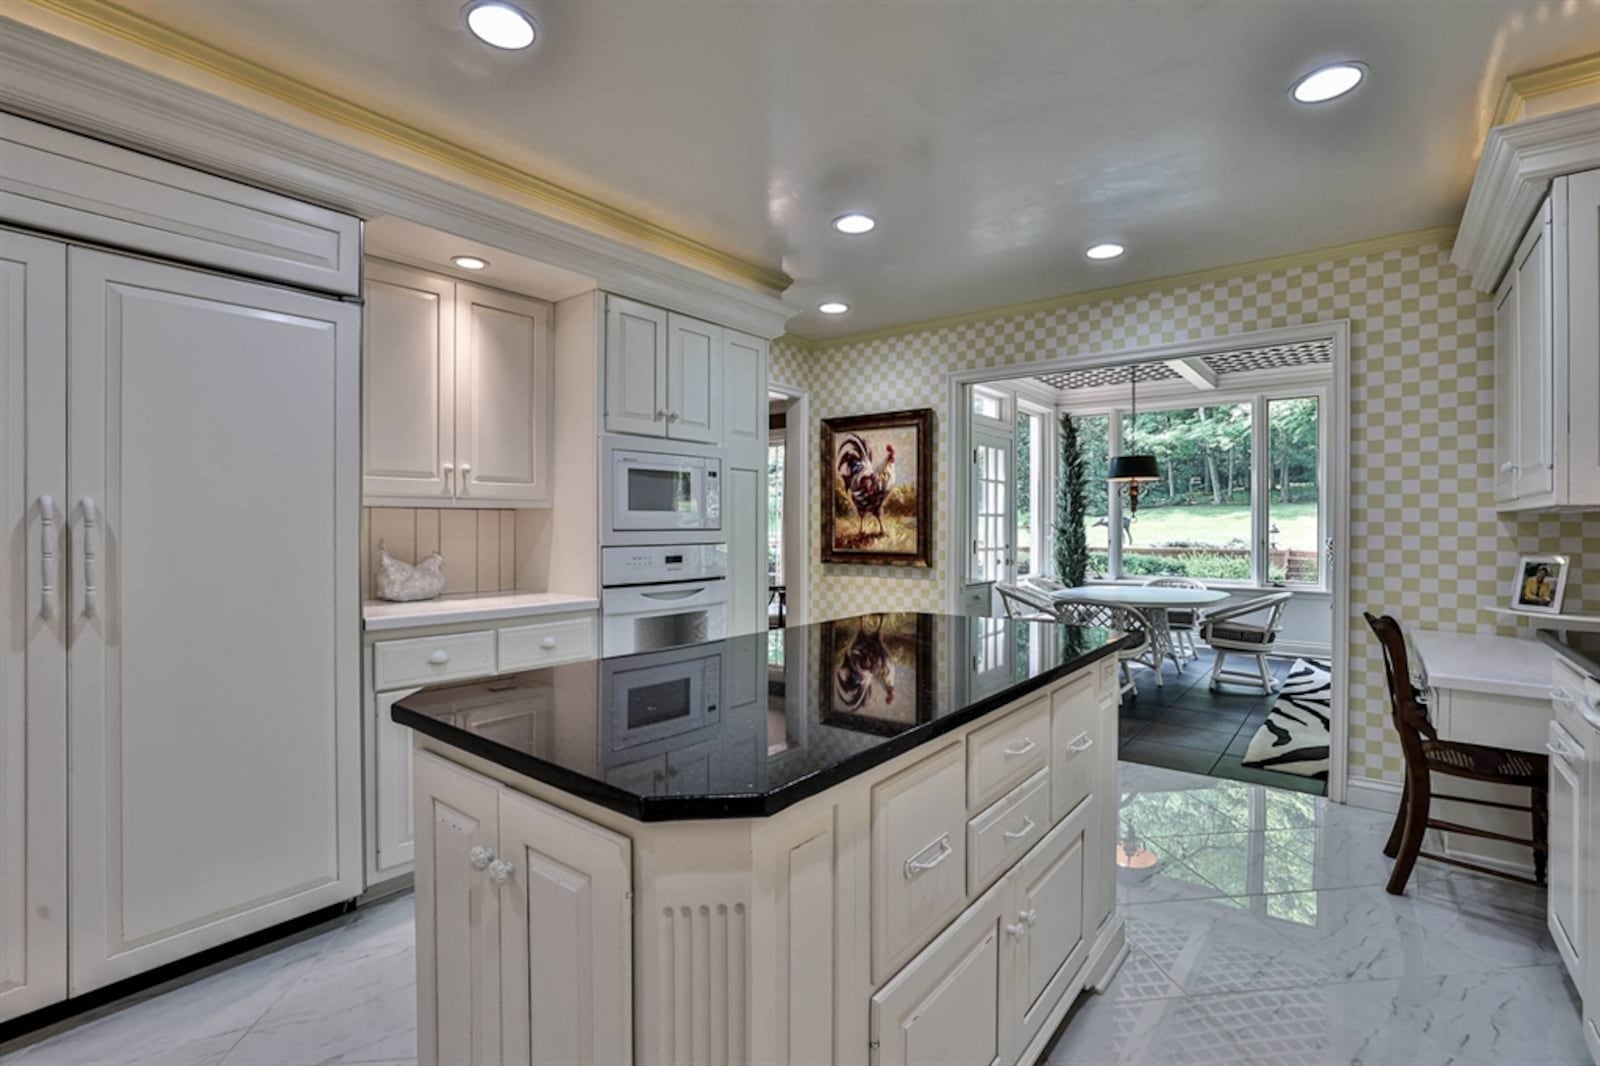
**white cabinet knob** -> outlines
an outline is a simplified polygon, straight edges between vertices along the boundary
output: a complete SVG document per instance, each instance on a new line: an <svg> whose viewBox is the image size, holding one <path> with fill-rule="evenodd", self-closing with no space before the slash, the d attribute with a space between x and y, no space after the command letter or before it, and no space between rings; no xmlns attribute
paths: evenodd
<svg viewBox="0 0 1600 1066"><path fill-rule="evenodd" d="M440 648L431 652L428 658L429 663L435 665L443 665L449 662L449 654L447 650Z"/></svg>
<svg viewBox="0 0 1600 1066"><path fill-rule="evenodd" d="M483 871L495 860L496 854L494 849L482 846L475 846L469 852L469 863L474 870Z"/></svg>
<svg viewBox="0 0 1600 1066"><path fill-rule="evenodd" d="M488 865L488 875L491 881L498 885L505 884L510 878L513 868L510 862L503 860L495 860Z"/></svg>
<svg viewBox="0 0 1600 1066"><path fill-rule="evenodd" d="M541 642L541 647L546 650L554 650L557 646L558 642L556 636L545 636Z"/></svg>
<svg viewBox="0 0 1600 1066"><path fill-rule="evenodd" d="M1020 922L1013 924L1008 924L1005 931L1014 939L1020 940L1026 935L1028 926L1024 922Z"/></svg>

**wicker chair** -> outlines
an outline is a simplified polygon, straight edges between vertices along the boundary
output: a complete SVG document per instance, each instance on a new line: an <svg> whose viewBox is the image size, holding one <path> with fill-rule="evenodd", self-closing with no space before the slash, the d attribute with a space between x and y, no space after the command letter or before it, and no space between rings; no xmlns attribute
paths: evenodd
<svg viewBox="0 0 1600 1066"><path fill-rule="evenodd" d="M1413 683L1403 630L1393 617L1364 614L1382 649L1393 722L1401 741L1405 774L1401 805L1383 853L1396 861L1386 888L1390 894L1402 895L1417 859L1422 857L1521 883L1543 885L1546 880L1548 849L1548 805L1549 759L1545 755L1440 739L1428 716L1425 694ZM1524 845L1533 852L1535 875L1533 880L1465 861L1421 850L1428 828ZM1532 836L1516 837L1430 817L1430 802L1434 799L1526 812L1531 816ZM1529 788L1528 807L1457 795L1433 794L1432 774L1440 774L1468 780Z"/></svg>
<svg viewBox="0 0 1600 1066"><path fill-rule="evenodd" d="M1171 648L1187 662L1199 657L1194 638L1198 630L1200 612L1193 608L1173 608L1166 611ZM1207 586L1199 580L1186 577L1152 577L1144 583L1146 587L1155 587L1206 590ZM1181 671L1182 663L1174 656L1174 664Z"/></svg>
<svg viewBox="0 0 1600 1066"><path fill-rule="evenodd" d="M1063 591L1069 587L1052 577L1044 575L1033 575L1020 579L1019 585L1049 594Z"/></svg>
<svg viewBox="0 0 1600 1066"><path fill-rule="evenodd" d="M1268 594L1207 612L1199 624L1201 639L1217 653L1211 675L1210 686L1214 690L1224 681L1257 685L1269 696L1277 686L1267 667L1266 656L1271 653L1280 628L1283 609L1293 597L1293 592L1284 591ZM1224 665L1229 655L1252 657L1258 667L1255 674L1225 670ZM1239 620L1266 611L1266 621L1254 623Z"/></svg>
<svg viewBox="0 0 1600 1066"><path fill-rule="evenodd" d="M1001 583L994 587L1000 597L1007 617L1021 620L1058 621L1054 601L1045 593L1022 585Z"/></svg>
<svg viewBox="0 0 1600 1066"><path fill-rule="evenodd" d="M1151 639L1152 626L1147 616L1137 608L1086 601L1054 598L1057 620L1067 624L1105 628L1115 630L1137 638L1136 642L1119 650L1118 661L1122 682L1120 690L1123 695L1132 694L1136 696L1138 690L1129 665L1133 663L1151 667L1150 655L1154 645Z"/></svg>

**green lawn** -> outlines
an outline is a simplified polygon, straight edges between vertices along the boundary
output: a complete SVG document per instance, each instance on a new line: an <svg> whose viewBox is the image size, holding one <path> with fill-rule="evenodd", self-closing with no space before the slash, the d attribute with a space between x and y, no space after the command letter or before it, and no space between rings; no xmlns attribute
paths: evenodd
<svg viewBox="0 0 1600 1066"><path fill-rule="evenodd" d="M1220 546L1234 537L1248 544L1251 538L1249 504L1148 507L1141 509L1131 523L1132 546L1137 547L1157 547L1175 542L1204 543ZM1315 551L1318 546L1317 505L1314 501L1284 504L1273 502L1269 509L1271 521L1279 530L1271 538L1278 548ZM1085 522L1091 549L1107 548L1107 526L1094 527L1095 518Z"/></svg>

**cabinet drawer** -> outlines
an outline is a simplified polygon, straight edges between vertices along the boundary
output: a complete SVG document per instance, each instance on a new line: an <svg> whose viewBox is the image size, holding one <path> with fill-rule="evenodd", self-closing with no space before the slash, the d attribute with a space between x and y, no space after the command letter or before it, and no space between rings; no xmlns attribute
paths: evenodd
<svg viewBox="0 0 1600 1066"><path fill-rule="evenodd" d="M592 614L554 619L533 624L501 629L498 633L498 670L504 672L541 667L563 662L590 659L595 656L595 624Z"/></svg>
<svg viewBox="0 0 1600 1066"><path fill-rule="evenodd" d="M1100 735L1101 708L1093 677L1084 677L1068 684L1052 693L1051 811L1054 821L1063 818L1093 791L1096 767L1100 757L1098 746L1108 740Z"/></svg>
<svg viewBox="0 0 1600 1066"><path fill-rule="evenodd" d="M1049 759L1050 705L1048 696L1041 697L970 735L968 750L967 803L971 809L983 808L1046 765Z"/></svg>
<svg viewBox="0 0 1600 1066"><path fill-rule="evenodd" d="M968 895L977 895L1041 839L1049 828L1051 804L1048 769L1041 770L967 824L968 856Z"/></svg>
<svg viewBox="0 0 1600 1066"><path fill-rule="evenodd" d="M872 864L872 920L874 984L882 981L960 911L965 900L965 838L964 769L961 743L955 743L872 788L871 860Z"/></svg>
<svg viewBox="0 0 1600 1066"><path fill-rule="evenodd" d="M1099 698L1110 698L1120 701L1121 696L1120 683L1118 676L1118 660L1116 655L1110 655L1098 665L1097 671L1099 679Z"/></svg>
<svg viewBox="0 0 1600 1066"><path fill-rule="evenodd" d="M374 683L376 691L399 687L409 687L491 674L495 673L495 634L491 631L475 631L425 638L379 642L374 645Z"/></svg>

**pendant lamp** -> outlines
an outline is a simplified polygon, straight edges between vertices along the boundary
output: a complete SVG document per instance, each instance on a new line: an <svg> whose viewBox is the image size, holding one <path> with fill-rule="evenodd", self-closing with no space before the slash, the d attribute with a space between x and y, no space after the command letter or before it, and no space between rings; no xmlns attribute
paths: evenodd
<svg viewBox="0 0 1600 1066"><path fill-rule="evenodd" d="M1127 447L1128 454L1122 454L1110 459L1108 470L1108 483L1128 485L1130 514L1137 514L1139 485L1145 482L1158 481L1160 477L1156 456L1149 454L1139 454L1133 451L1131 439L1134 435L1137 416L1137 368L1133 369L1130 380L1132 401Z"/></svg>

